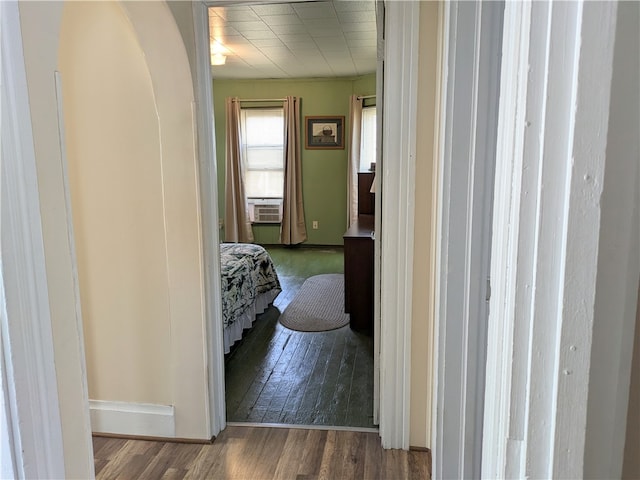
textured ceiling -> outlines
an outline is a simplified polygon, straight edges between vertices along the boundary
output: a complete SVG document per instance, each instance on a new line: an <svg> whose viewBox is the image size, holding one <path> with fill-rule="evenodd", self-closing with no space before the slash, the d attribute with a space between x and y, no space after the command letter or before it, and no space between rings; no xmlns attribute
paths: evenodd
<svg viewBox="0 0 640 480"><path fill-rule="evenodd" d="M209 7L211 53L223 53L226 57L226 65L211 66L213 78L292 78L315 77L355 76L376 72L376 22L374 1L334 0L330 1L255 5L251 6Z"/></svg>

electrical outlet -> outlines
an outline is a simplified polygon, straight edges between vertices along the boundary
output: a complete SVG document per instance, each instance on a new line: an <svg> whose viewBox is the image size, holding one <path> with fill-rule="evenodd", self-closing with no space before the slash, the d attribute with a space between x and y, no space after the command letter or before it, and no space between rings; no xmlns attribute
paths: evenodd
<svg viewBox="0 0 640 480"><path fill-rule="evenodd" d="M318 225L318 221L316 220L315 219L312 223L312 227L313 229L317 229L319 228Z"/></svg>

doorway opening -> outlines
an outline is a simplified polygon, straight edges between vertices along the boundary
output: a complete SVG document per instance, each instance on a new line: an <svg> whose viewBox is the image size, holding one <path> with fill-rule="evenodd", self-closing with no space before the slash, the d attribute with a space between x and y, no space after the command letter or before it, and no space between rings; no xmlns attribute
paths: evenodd
<svg viewBox="0 0 640 480"><path fill-rule="evenodd" d="M299 299L295 294L310 281L326 275L342 276L344 272L343 236L350 224L347 211L347 186L351 180L347 158L352 149L350 135L353 121L349 111L349 98L356 95L366 107L375 106L377 67L377 30L375 2L344 3L328 1L229 6L210 6L208 13L213 85L219 211L218 218L225 218L225 98L235 97L243 109L255 111L281 105L283 96L293 95L301 99L301 118L304 124L301 134L302 180L307 241L296 248L284 248L277 237L281 225L257 221L254 202L274 202L273 198L249 199L254 242L265 247L280 278L282 293L259 315L237 344L223 346L231 352L225 356L226 418L227 422L274 423L374 428L373 239L371 235L370 271L367 277L354 280L371 282L368 334L351 328L348 323L339 328L321 332L294 331L282 326L278 318L290 303ZM343 137L336 148L310 147L306 123L309 117L317 118L334 117L339 119ZM373 229L373 167L369 161L369 184L367 192L371 206L371 233ZM324 294L323 303L344 308L345 299ZM228 266L222 261L222 292L230 281L224 276ZM219 237L225 240L226 224L220 221ZM225 65L215 65L221 55L225 57ZM229 320L223 309L225 329Z"/></svg>

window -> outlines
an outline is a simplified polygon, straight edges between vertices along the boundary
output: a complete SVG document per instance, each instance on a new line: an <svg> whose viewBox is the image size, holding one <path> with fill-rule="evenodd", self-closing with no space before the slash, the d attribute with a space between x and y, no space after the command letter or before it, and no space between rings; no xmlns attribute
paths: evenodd
<svg viewBox="0 0 640 480"><path fill-rule="evenodd" d="M242 158L244 169L246 194L248 198L283 198L283 168L284 158L283 151L284 129L284 117L282 108L255 108L241 110L242 148Z"/></svg>
<svg viewBox="0 0 640 480"><path fill-rule="evenodd" d="M362 111L361 139L360 160L360 171L367 171L371 169L371 164L376 162L376 133L377 129L376 114L376 109L375 105L370 107L364 107Z"/></svg>

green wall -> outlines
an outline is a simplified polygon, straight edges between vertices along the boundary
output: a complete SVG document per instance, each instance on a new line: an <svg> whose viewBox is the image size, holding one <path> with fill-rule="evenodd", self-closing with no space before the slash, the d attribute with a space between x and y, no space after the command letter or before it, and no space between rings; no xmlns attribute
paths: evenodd
<svg viewBox="0 0 640 480"><path fill-rule="evenodd" d="M234 95L242 99L261 98L282 98L288 95L301 97L301 122L307 115L345 116L345 144L347 140L349 107L349 96L353 94L366 95L375 94L376 81L375 74L360 77L283 80L276 79L260 80L214 80L213 85L216 146L220 218L224 218L225 164L225 99ZM346 230L347 168L347 147L343 150L305 150L303 137L301 140L303 192L304 208L308 239L306 245L343 245L342 236ZM253 225L255 243L268 244L279 244L279 225ZM319 229L311 229L313 220L318 221Z"/></svg>

